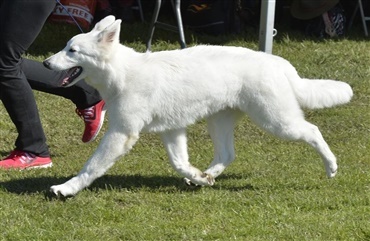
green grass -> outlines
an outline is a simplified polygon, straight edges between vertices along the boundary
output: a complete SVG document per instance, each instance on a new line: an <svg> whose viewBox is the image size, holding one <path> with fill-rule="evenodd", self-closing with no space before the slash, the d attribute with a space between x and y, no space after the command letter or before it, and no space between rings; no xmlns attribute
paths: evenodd
<svg viewBox="0 0 370 241"><path fill-rule="evenodd" d="M279 140L261 131L245 117L235 130L237 159L216 181L215 186L192 190L185 188L180 177L169 165L165 151L157 135L144 133L134 149L87 189L82 191L75 197L64 201L48 197L49 185L62 183L77 173L95 149L102 135L93 143L87 145L80 142L83 124L74 112L74 104L64 99L39 92L35 94L55 167L46 170L0 171L0 220L1 240L214 240L370 240L369 215L370 211L369 180L370 140L370 66L370 42L359 35L340 40L325 40L305 39L298 33L280 31L274 43L274 53L291 61L301 75L310 78L327 78L344 80L353 87L355 95L351 103L337 108L305 111L307 119L318 126L338 159L339 173L334 179L327 179L320 157L308 145ZM48 24L27 55L31 58L41 60L62 48L67 40L76 32L72 27ZM189 148L191 163L204 170L212 158L212 146L203 121L189 128ZM207 43L242 46L257 49L257 33L252 30L245 33L218 38L195 35L187 31L188 45ZM0 155L5 156L13 147L17 133L4 108L0 105ZM122 27L122 43L144 52L148 25L136 24ZM158 30L153 45L153 51L178 48L177 35ZM102 134L106 129L106 122Z"/></svg>

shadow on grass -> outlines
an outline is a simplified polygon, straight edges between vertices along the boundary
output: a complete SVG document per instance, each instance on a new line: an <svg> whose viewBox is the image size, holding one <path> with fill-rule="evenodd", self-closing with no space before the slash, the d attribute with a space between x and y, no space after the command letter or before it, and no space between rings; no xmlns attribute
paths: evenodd
<svg viewBox="0 0 370 241"><path fill-rule="evenodd" d="M181 185L181 179L174 177L152 176L128 175L124 176L116 175L106 175L102 177L97 179L93 183L88 189L94 190L99 189L127 189L131 190L141 188L158 189L162 187L170 186L174 186ZM52 177L44 176L42 177L26 178L0 182L0 186L9 192L19 194L29 194L38 193L48 189L52 185L62 184L74 176L64 177L59 178L57 177Z"/></svg>
<svg viewBox="0 0 370 241"><path fill-rule="evenodd" d="M156 192L170 192L195 191L200 190L201 187L190 187L185 185L181 177L161 176L124 175L126 176L116 175L104 175L104 176L94 181L92 185L87 188L88 190L96 192L103 190L131 190L133 191L143 189L152 190ZM54 177L44 176L42 177L26 178L0 182L0 187L11 193L22 195L31 195L37 193L44 193L45 197L50 200L55 198L49 191L50 186L64 183L74 176L64 177ZM247 185L242 187L222 187L222 189L226 189L231 191L250 190L256 190L252 185ZM230 176L228 175L223 175L218 179L237 178L244 178L240 176L236 177L235 175Z"/></svg>

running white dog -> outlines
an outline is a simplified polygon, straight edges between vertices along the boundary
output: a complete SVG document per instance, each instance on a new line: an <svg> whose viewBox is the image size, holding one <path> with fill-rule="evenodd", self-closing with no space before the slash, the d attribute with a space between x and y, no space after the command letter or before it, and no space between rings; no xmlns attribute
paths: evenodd
<svg viewBox="0 0 370 241"><path fill-rule="evenodd" d="M320 155L325 165L327 177L334 177L337 170L336 158L329 148L317 127L305 120L301 108L324 108L349 102L353 94L351 87L343 82L331 80L311 80L300 78L295 69L289 62L279 57L239 47L207 46L198 46L180 50L140 53L119 43L121 21L109 16L98 23L91 32L73 37L64 49L43 62L45 66L54 70L65 70L68 75L62 81L62 86L70 86L83 79L98 90L105 101L109 122L109 127L97 149L77 176L60 185L51 186L51 191L57 195L69 196L74 195L86 187L112 167L116 160L129 151L138 140L140 132L158 132L161 136L171 164L178 173L184 176L188 184L205 185L213 185L215 180L234 159L233 131L238 119L246 114L261 128L281 138L304 141L313 147ZM203 172L190 164L187 147L186 127L203 118L206 118L209 133L214 144L214 158L208 169Z"/></svg>

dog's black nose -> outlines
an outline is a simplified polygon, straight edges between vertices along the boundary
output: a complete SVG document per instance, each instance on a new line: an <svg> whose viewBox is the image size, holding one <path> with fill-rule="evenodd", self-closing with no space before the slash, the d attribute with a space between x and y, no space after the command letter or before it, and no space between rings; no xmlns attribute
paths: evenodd
<svg viewBox="0 0 370 241"><path fill-rule="evenodd" d="M46 68L50 69L50 64L46 59L44 62L43 60L43 64Z"/></svg>

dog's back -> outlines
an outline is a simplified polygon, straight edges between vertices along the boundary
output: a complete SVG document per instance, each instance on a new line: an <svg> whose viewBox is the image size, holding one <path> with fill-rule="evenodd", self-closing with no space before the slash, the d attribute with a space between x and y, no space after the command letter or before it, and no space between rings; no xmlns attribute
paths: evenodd
<svg viewBox="0 0 370 241"><path fill-rule="evenodd" d="M279 57L239 47L211 46L198 46L180 50L175 50L141 54L135 58L126 60L131 62L127 69L131 73L125 76L131 76L136 81L124 80L133 84L132 88L136 89L143 85L152 90L151 94L169 98L164 102L168 104L171 98L184 106L196 106L195 102L208 102L212 104L233 107L240 105L246 105L248 101L258 96L265 98L269 96L278 95L280 99L292 93L301 106L311 108L328 107L338 104L348 103L352 96L352 90L347 84L339 81L301 79L292 65L287 61Z"/></svg>

